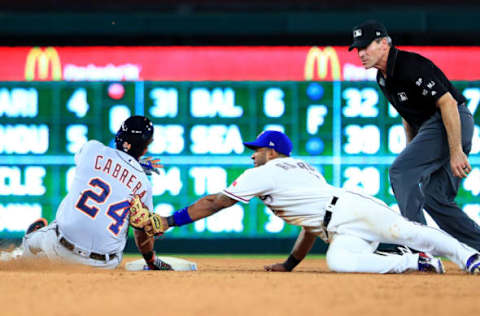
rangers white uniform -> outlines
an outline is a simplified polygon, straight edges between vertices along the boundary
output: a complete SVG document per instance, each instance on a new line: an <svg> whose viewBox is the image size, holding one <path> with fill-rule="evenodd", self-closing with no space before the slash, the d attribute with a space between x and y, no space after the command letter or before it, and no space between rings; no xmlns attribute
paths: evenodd
<svg viewBox="0 0 480 316"><path fill-rule="evenodd" d="M138 161L128 154L119 150L108 147L95 140L91 140L85 144L75 156L76 169L75 176L68 194L63 200L57 210L56 220L46 227L25 236L23 244L25 251L25 255L44 255L50 258L61 258L82 264L107 268L114 268L122 261L122 253L126 243L129 218L128 219L129 201L136 193L140 195L143 202L148 208L152 210L152 189L149 181Z"/></svg>
<svg viewBox="0 0 480 316"><path fill-rule="evenodd" d="M468 258L477 252L475 250L461 243L443 231L410 222L378 199L331 186L316 169L305 162L290 157L273 159L258 167L248 169L221 193L246 204L255 196L259 197L275 214L290 224L300 226L330 243L327 253L327 264L331 270L341 272L399 273L408 270L418 270L418 254L382 256L374 253L380 242L400 244L439 256L444 256L455 262L463 269Z"/></svg>

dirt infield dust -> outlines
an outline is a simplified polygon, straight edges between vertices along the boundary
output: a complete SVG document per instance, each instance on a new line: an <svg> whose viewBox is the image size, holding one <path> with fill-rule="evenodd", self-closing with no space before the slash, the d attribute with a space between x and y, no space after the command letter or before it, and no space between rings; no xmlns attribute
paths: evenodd
<svg viewBox="0 0 480 316"><path fill-rule="evenodd" d="M112 271L100 270L83 266L66 265L40 260L33 261L21 260L0 263L0 293L1 315L205 315L383 315L472 315L480 311L480 303L477 291L480 287L480 277L466 275L450 262L446 262L447 274L443 275L414 273L400 275L340 274L329 272L324 259L305 259L293 273L268 273L263 271L263 266L277 260L253 258L186 258L198 263L198 272L143 271L129 272L121 268Z"/></svg>

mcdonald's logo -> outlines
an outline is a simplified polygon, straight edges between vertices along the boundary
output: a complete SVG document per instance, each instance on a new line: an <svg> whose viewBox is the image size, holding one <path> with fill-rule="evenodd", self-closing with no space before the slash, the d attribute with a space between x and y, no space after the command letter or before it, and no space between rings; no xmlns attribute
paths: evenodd
<svg viewBox="0 0 480 316"><path fill-rule="evenodd" d="M44 49L37 47L33 47L29 52L27 56L25 67L25 80L29 81L36 80L53 80L57 81L62 79L62 69L60 59L56 49L52 47L48 47ZM49 77L49 73L51 74Z"/></svg>
<svg viewBox="0 0 480 316"><path fill-rule="evenodd" d="M306 59L304 73L305 80L311 80L315 79L315 65L317 65L317 76L319 80L324 80L327 78L328 70L328 66L330 63L331 71L331 76L332 80L341 80L341 71L339 59L337 53L333 47L329 46L322 49L315 46L309 49Z"/></svg>

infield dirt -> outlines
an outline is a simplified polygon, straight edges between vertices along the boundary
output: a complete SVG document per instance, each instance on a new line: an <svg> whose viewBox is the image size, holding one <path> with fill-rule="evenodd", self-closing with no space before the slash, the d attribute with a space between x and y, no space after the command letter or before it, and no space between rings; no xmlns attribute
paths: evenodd
<svg viewBox="0 0 480 316"><path fill-rule="evenodd" d="M129 272L121 268L111 271L98 270L86 267L55 264L43 261L22 261L0 262L0 315L175 315L363 315L402 316L423 315L476 315L480 310L479 290L480 276L467 275L450 262L445 263L447 271L445 275L427 274L417 272L398 275L350 274L340 274L329 272L324 259L307 259L298 266L294 273L268 273L263 271L263 266L279 260L259 258L207 258L183 257L198 263L198 271L192 272L147 271ZM136 258L128 258L125 262Z"/></svg>

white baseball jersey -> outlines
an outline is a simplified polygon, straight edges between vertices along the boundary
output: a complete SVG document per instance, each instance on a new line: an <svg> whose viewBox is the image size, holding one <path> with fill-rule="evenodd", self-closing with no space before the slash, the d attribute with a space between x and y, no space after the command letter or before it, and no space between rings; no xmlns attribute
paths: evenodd
<svg viewBox="0 0 480 316"><path fill-rule="evenodd" d="M85 144L75 156L76 169L74 178L69 192L60 205L57 211L56 221L60 232L66 239L77 247L86 251L104 254L118 253L123 251L126 243L129 220L128 214L129 202L133 195L138 194L142 197L142 201L149 209L153 209L152 200L152 191L150 182L138 162L131 156L118 150L108 147L97 141L91 140Z"/></svg>
<svg viewBox="0 0 480 316"><path fill-rule="evenodd" d="M247 203L257 195L275 214L291 224L301 226L306 230L317 235L330 244L327 254L327 263L330 269L340 272L397 273L419 269L419 254L383 256L373 253L379 242L402 244L423 251L429 251L436 255L445 256L464 268L466 260L476 251L461 243L442 231L410 222L378 199L358 193L352 192L329 185L317 170L305 162L290 157L273 159L261 166L246 170L222 193L238 201ZM328 239L323 222L327 206L331 203L333 196L337 197L328 228Z"/></svg>
<svg viewBox="0 0 480 316"><path fill-rule="evenodd" d="M322 238L327 240L322 224L327 204L332 200L332 196L340 196L343 190L329 185L324 178L314 167L303 161L289 157L272 159L262 166L248 169L241 175L226 189L222 193L234 199L247 204L253 197L258 196L275 214L291 224L301 226Z"/></svg>

